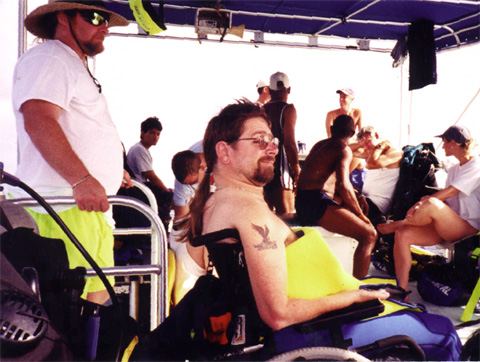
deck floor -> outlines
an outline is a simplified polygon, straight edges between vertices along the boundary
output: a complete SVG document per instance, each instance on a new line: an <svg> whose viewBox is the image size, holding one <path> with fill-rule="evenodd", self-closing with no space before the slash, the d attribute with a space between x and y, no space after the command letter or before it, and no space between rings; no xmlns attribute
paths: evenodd
<svg viewBox="0 0 480 362"><path fill-rule="evenodd" d="M413 304L420 304L426 307L428 312L445 316L451 320L455 327L463 322L460 319L464 310L464 306L440 306L428 302L423 299L418 292L417 288L416 281L411 281L409 284L409 288L412 292L410 296L410 302ZM472 326L462 328L457 331L461 339L463 344L476 329L480 328L480 323ZM375 268L372 264L369 270L369 275L374 276L388 276L388 274ZM480 313L474 313L471 320L475 320L480 318Z"/></svg>

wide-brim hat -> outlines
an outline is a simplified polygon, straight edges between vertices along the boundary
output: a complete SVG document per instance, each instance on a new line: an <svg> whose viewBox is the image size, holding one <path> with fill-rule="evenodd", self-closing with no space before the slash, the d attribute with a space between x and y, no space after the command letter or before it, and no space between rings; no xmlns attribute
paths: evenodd
<svg viewBox="0 0 480 362"><path fill-rule="evenodd" d="M76 9L83 10L96 10L105 13L109 15L108 27L121 26L125 26L129 25L129 21L122 16L109 10L107 10L103 1L59 0L49 0L48 4L40 6L31 12L25 19L25 26L28 31L34 35L46 39L50 39L51 37L45 29L44 23L42 20L45 15L56 12Z"/></svg>

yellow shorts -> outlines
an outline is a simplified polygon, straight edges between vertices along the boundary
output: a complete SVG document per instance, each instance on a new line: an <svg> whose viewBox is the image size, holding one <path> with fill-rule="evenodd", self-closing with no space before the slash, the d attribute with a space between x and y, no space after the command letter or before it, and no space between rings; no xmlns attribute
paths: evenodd
<svg viewBox="0 0 480 362"><path fill-rule="evenodd" d="M113 253L114 241L112 229L107 223L104 214L100 212L93 212L81 211L76 207L57 213L90 255L100 268L113 267L114 263ZM91 270L90 265L50 215L46 214L38 213L27 208L27 210L33 217L37 223L40 235L44 237L59 239L64 241L69 261L69 265L71 269L81 266ZM88 278L81 298L86 298L87 293L100 291L106 289L99 277ZM115 281L114 277L108 277L109 283L113 286Z"/></svg>

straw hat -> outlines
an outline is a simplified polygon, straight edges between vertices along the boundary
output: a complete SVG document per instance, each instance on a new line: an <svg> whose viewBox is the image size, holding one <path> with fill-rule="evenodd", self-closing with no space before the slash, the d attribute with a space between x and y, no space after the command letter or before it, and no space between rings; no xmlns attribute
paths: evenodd
<svg viewBox="0 0 480 362"><path fill-rule="evenodd" d="M46 14L62 11L76 9L90 9L109 14L109 18L108 27L121 26L126 26L130 23L125 18L113 12L106 9L103 1L59 0L49 0L48 4L40 6L31 12L25 19L25 26L32 34L45 39L50 39L51 37L45 29L43 18Z"/></svg>

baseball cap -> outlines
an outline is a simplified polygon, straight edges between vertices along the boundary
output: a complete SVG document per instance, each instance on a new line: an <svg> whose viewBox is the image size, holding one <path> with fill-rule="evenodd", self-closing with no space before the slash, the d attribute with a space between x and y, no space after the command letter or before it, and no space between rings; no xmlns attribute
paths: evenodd
<svg viewBox="0 0 480 362"><path fill-rule="evenodd" d="M277 73L272 74L270 78L270 82L269 87L270 89L275 91L277 90L286 89L290 88L290 84L288 76L284 73L280 72L275 72Z"/></svg>
<svg viewBox="0 0 480 362"><path fill-rule="evenodd" d="M453 140L458 143L463 144L461 143L465 143L471 139L471 135L469 130L466 127L458 125L454 125L450 127L442 134L434 137L447 138Z"/></svg>
<svg viewBox="0 0 480 362"><path fill-rule="evenodd" d="M336 93L342 93L346 95L351 96L353 98L355 98L355 92L350 88L344 88L337 90Z"/></svg>
<svg viewBox="0 0 480 362"><path fill-rule="evenodd" d="M259 80L256 85L257 90L258 88L262 88L268 86L268 85L265 81L261 80Z"/></svg>

